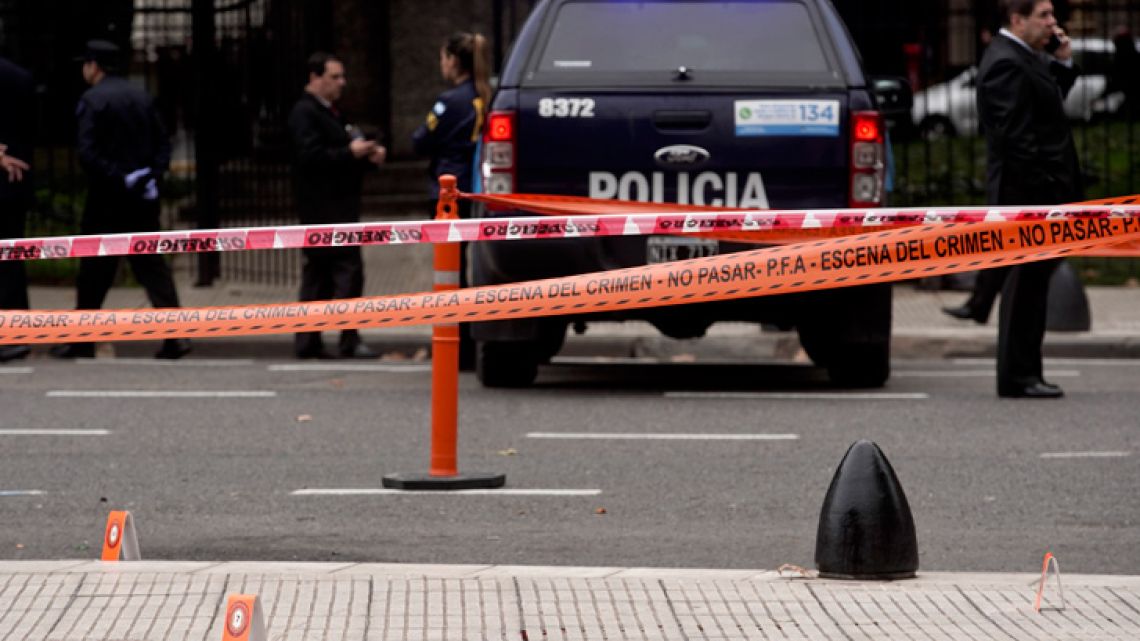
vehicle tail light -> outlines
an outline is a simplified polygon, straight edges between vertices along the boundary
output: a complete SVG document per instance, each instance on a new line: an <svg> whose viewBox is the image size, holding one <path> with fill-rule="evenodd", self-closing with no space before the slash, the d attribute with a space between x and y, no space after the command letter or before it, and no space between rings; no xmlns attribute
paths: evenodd
<svg viewBox="0 0 1140 641"><path fill-rule="evenodd" d="M491 194L512 193L515 185L516 169L515 146L515 113L508 111L493 111L489 116L484 134L481 169L484 191Z"/></svg>
<svg viewBox="0 0 1140 641"><path fill-rule="evenodd" d="M885 174L885 147L884 124L880 114L872 111L859 111L851 114L851 149L849 206L855 207L877 206L881 204Z"/></svg>

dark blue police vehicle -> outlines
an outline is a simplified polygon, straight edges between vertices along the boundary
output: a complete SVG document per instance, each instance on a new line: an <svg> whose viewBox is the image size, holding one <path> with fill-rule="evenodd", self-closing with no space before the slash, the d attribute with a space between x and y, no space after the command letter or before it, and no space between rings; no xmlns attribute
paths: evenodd
<svg viewBox="0 0 1140 641"><path fill-rule="evenodd" d="M751 208L824 208L876 206L882 202L885 164L884 123L858 55L841 20L828 0L699 1L543 0L536 5L506 60L485 130L481 159L483 190L490 193L529 192ZM671 338L699 337L715 320L752 321L797 329L805 351L838 385L879 387L888 379L892 292L887 284L819 292L598 314L484 322L474 325L479 380L486 386L524 386L533 383L539 366L560 350L569 322L645 319ZM583 240L541 240L475 244L472 255L474 284L485 285L570 275L736 251L754 246L677 237L619 237Z"/></svg>

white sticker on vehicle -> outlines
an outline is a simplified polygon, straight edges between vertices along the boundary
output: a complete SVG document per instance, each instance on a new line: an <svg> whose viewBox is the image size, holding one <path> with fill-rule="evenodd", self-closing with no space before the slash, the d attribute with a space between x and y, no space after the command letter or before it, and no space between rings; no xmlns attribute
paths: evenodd
<svg viewBox="0 0 1140 641"><path fill-rule="evenodd" d="M543 98L538 101L538 113L541 118L594 118L595 101L591 98Z"/></svg>
<svg viewBox="0 0 1140 641"><path fill-rule="evenodd" d="M741 137L750 136L826 136L833 137L839 135L840 102L836 100L738 100L734 102L734 115L736 135Z"/></svg>

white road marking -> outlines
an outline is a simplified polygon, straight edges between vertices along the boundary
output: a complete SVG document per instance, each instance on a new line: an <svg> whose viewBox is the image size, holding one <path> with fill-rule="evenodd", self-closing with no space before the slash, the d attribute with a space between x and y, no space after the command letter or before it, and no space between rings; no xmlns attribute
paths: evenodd
<svg viewBox="0 0 1140 641"><path fill-rule="evenodd" d="M670 398L699 399L784 400L926 400L930 396L925 393L840 393L816 392L666 392L665 397Z"/></svg>
<svg viewBox="0 0 1140 641"><path fill-rule="evenodd" d="M274 364L266 366L268 371L277 372L386 372L394 373L407 372L431 372L431 363L402 364L388 363L377 363L373 364L363 363L347 364L327 363L306 363L304 364Z"/></svg>
<svg viewBox="0 0 1140 641"><path fill-rule="evenodd" d="M37 496L46 494L41 490L0 490L0 497Z"/></svg>
<svg viewBox="0 0 1140 641"><path fill-rule="evenodd" d="M1042 359L1045 364L1076 366L1113 366L1136 367L1140 366L1140 359L1114 358L1061 358L1053 357ZM992 365L996 362L994 358L956 358L948 361L953 364L970 365L985 364Z"/></svg>
<svg viewBox="0 0 1140 641"><path fill-rule="evenodd" d="M1077 452L1058 452L1044 453L1040 454L1040 458L1045 459L1067 459L1090 458L1094 459L1107 458L1126 458L1131 456L1131 451L1079 451Z"/></svg>
<svg viewBox="0 0 1140 641"><path fill-rule="evenodd" d="M796 434L751 433L747 434L719 433L702 434L698 433L614 433L532 432L527 434L527 438L542 439L595 440L676 440L747 441L752 440L759 441L796 440L800 437Z"/></svg>
<svg viewBox="0 0 1140 641"><path fill-rule="evenodd" d="M198 359L192 358L175 360L171 359L137 358L108 358L82 359L74 360L74 364L104 366L113 365L152 366L166 366L189 367L249 366L255 364L254 359Z"/></svg>
<svg viewBox="0 0 1140 641"><path fill-rule="evenodd" d="M292 492L292 496L332 496L405 495L411 494L420 495L490 495L513 496L598 496L603 492L599 489L477 489L455 490L405 490L382 488L370 489L366 488L348 489L300 489Z"/></svg>
<svg viewBox="0 0 1140 641"><path fill-rule="evenodd" d="M53 398L267 398L276 397L277 391L241 390L223 390L215 391L203 390L197 391L175 390L48 390L45 396Z"/></svg>
<svg viewBox="0 0 1140 641"><path fill-rule="evenodd" d="M980 370L905 370L895 369L890 375L895 378L993 378L996 374L994 369ZM1045 379L1058 378L1071 378L1080 376L1080 370L1051 370L1045 372Z"/></svg>
<svg viewBox="0 0 1140 641"><path fill-rule="evenodd" d="M0 436L105 436L111 434L110 430L104 429L0 429Z"/></svg>
<svg viewBox="0 0 1140 641"><path fill-rule="evenodd" d="M34 372L34 368L30 367L0 367L0 375L26 375Z"/></svg>
<svg viewBox="0 0 1140 641"><path fill-rule="evenodd" d="M587 365L610 364L651 364L666 363L670 361L666 358L662 358L642 356L628 357L598 356L556 356L551 359L551 364L564 365Z"/></svg>

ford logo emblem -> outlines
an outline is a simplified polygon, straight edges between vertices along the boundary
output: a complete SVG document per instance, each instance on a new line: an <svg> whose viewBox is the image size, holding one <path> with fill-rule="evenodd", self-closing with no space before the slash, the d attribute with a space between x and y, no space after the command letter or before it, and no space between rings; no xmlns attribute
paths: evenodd
<svg viewBox="0 0 1140 641"><path fill-rule="evenodd" d="M665 167L690 166L702 164L710 158L709 151L695 145L678 144L660 148L655 152L654 157L658 164Z"/></svg>

